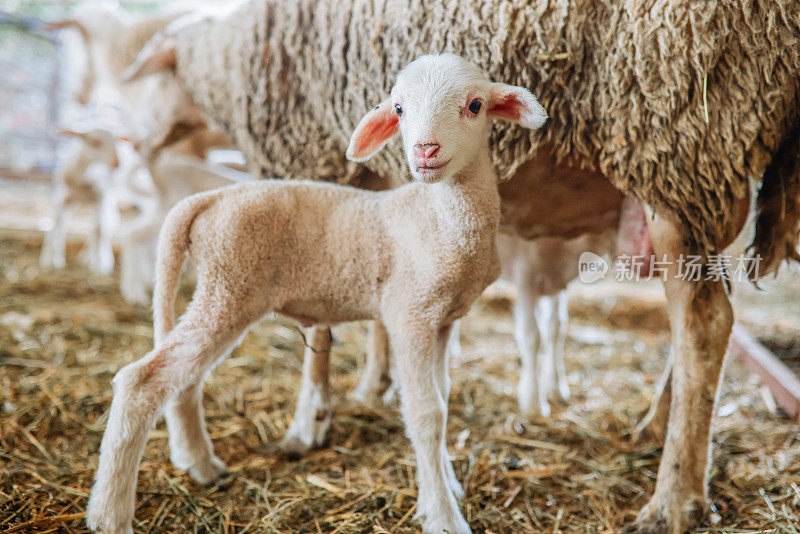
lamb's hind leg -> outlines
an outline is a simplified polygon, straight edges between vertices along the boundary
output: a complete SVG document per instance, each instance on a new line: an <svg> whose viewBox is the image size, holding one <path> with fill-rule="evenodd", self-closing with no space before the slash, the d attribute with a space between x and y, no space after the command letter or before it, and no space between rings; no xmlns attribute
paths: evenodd
<svg viewBox="0 0 800 534"><path fill-rule="evenodd" d="M329 370L330 349L332 340L330 328L326 326L314 326L306 330L306 347L304 357L301 386L294 417L281 446L284 451L290 454L299 455L324 444L332 416L330 399Z"/></svg>
<svg viewBox="0 0 800 534"><path fill-rule="evenodd" d="M138 467L147 437L165 405L177 395L200 381L243 329L234 330L222 317L204 318L190 310L181 322L156 348L141 359L121 369L114 378L114 397L101 446L99 463L87 510L87 523L91 529L106 534L130 533L135 505L135 492Z"/></svg>
<svg viewBox="0 0 800 534"><path fill-rule="evenodd" d="M169 435L170 458L176 468L187 471L191 478L204 486L227 472L227 467L214 453L212 443L207 431L203 413L202 396L204 377L190 385L167 403L164 413ZM222 359L232 351L235 346L232 346L216 359Z"/></svg>
<svg viewBox="0 0 800 534"><path fill-rule="evenodd" d="M626 531L640 533L681 533L701 517L706 500L712 417L729 337L733 321L732 309L722 282L710 280L693 282L677 278L677 256L688 252L683 244L681 229L663 219L656 218L649 223L657 255L666 253L671 263L665 285L667 294L674 353L672 396L666 439L654 494L637 519Z"/></svg>

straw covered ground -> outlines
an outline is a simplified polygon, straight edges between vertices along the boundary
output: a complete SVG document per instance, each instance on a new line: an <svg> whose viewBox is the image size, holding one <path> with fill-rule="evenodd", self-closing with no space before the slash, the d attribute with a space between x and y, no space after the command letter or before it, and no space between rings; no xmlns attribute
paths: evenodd
<svg viewBox="0 0 800 534"><path fill-rule="evenodd" d="M634 446L629 438L633 427L647 408L670 346L660 287L646 284L623 289L581 287L571 293L567 363L574 399L567 405L557 405L551 419L526 420L517 415L514 392L518 362L511 332L510 299L504 292L483 298L462 325L463 355L453 362L448 441L457 474L466 489L465 516L475 532L608 532L633 518L652 492L661 451L655 439ZM153 431L143 458L139 479L135 531L139 533L205 532L356 533L417 531L412 519L415 504L414 459L396 409L363 407L347 399L364 356L366 326L361 324L336 327L332 370L336 404L329 445L297 461L280 455L275 447L289 425L299 381L303 343L297 327L282 318L264 320L208 381L203 402L216 452L231 468L231 474L209 487L201 487L170 465L163 422ZM0 532L86 532L82 517L97 461L97 453L111 400L110 381L116 370L152 348L150 310L126 304L118 294L115 278L94 276L75 264L73 246L69 269L59 272L42 271L37 267L38 241L19 237L0 239ZM773 412L768 394L737 362L731 362L724 382L711 471L711 511L705 518L701 531L790 533L800 531L800 436L797 424ZM799 322L753 296L747 309L764 311L746 316L766 336L778 314L783 334L798 340ZM800 284L795 280L793 299L795 311Z"/></svg>

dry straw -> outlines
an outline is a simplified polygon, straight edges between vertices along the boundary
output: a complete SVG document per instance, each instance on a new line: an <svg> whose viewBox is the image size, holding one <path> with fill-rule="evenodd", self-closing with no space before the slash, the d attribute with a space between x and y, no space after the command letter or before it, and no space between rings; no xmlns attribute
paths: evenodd
<svg viewBox="0 0 800 534"><path fill-rule="evenodd" d="M475 532L607 532L634 517L653 490L661 448L653 438L634 446L628 437L638 417L645 411L669 344L661 302L629 298L573 299L567 362L575 398L569 406L557 406L552 419L528 420L517 417L513 394L517 369L507 298L483 300L462 326L465 353L455 364L448 437L457 475L466 488L465 515ZM328 447L294 461L279 454L275 446L287 428L295 402L304 342L293 324L282 320L265 320L215 373L205 389L204 404L217 454L228 463L232 473L209 487L200 487L170 465L163 423L154 430L145 452L139 479L135 531L141 533L205 532L322 533L415 533L414 460L398 414L393 408L366 408L341 398L354 386L366 339L363 324L336 328L332 371L337 404ZM82 267L55 273L41 273L36 266L36 244L1 239L0 256L0 532L86 532L82 519L97 459L97 452L111 399L110 379L118 368L145 353L153 343L149 311L124 304L112 278L91 277ZM733 364L725 381L721 405L729 415L719 419L711 476L711 512L704 520L702 531L797 533L800 510L800 443L796 425L769 414L750 376Z"/></svg>

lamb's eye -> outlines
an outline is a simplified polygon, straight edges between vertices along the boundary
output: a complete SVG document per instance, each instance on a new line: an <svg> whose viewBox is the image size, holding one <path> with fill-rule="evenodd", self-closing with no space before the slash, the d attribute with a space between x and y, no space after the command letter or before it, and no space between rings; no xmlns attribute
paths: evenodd
<svg viewBox="0 0 800 534"><path fill-rule="evenodd" d="M402 116L403 111L401 106L399 104L395 104L394 108L398 116Z"/></svg>
<svg viewBox="0 0 800 534"><path fill-rule="evenodd" d="M468 107L469 111L476 115L479 113L482 106L482 102L478 99L474 99L469 105Z"/></svg>

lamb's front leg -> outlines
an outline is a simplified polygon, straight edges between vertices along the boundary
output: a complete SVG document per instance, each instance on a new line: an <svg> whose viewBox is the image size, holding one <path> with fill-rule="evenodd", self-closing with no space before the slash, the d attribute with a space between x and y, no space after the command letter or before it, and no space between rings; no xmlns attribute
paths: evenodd
<svg viewBox="0 0 800 534"><path fill-rule="evenodd" d="M449 359L452 354L453 337L458 338L459 330L459 324L457 320L453 325L443 327L439 332L437 338L437 352L442 356L437 358L437 384L441 391L446 407L448 403L451 389L451 382L449 372ZM442 449L443 469L446 474L448 484L451 490L458 500L462 500L465 494L463 489L457 478L447 448L446 439L446 432L443 432L441 445ZM446 408L444 415L445 417L444 427L446 428L448 412Z"/></svg>
<svg viewBox="0 0 800 534"><path fill-rule="evenodd" d="M439 373L442 368L449 327L438 333L430 330L429 325L406 322L400 325L387 325L396 355L396 365L401 397L401 409L406 426L406 432L412 443L417 463L418 496L416 517L421 522L424 534L462 534L472 532L459 510L457 501L448 481L446 449L443 445L445 437L447 404L441 387Z"/></svg>
<svg viewBox="0 0 800 534"><path fill-rule="evenodd" d="M671 263L665 284L671 325L674 356L671 404L665 444L654 494L637 519L625 531L640 533L681 533L701 518L706 501L711 427L718 387L733 320L733 312L722 282L713 280L689 281L677 277L677 256L688 252L683 244L683 230L661 218L655 218L649 225L658 258L665 252Z"/></svg>
<svg viewBox="0 0 800 534"><path fill-rule="evenodd" d="M326 326L314 326L306 330L306 345L300 391L294 416L281 447L286 453L298 455L323 445L331 422L332 412L330 400L329 369L330 348L332 340L330 328Z"/></svg>

